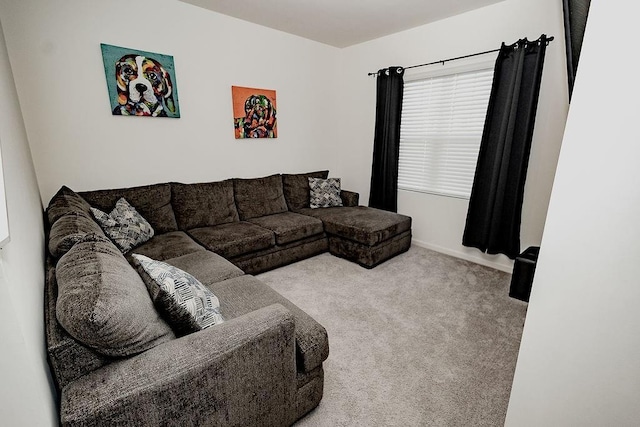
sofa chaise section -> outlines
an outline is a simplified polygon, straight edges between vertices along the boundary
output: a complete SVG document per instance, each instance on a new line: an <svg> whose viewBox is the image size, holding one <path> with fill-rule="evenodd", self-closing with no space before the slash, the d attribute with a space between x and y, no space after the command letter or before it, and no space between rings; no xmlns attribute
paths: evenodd
<svg viewBox="0 0 640 427"><path fill-rule="evenodd" d="M349 206L347 207L334 207L319 209L306 208L299 211L299 213L312 216L322 220L326 232L329 236L329 249L332 254L351 260L367 268L372 268L384 261L409 249L411 242L411 217L378 209L361 206Z"/></svg>

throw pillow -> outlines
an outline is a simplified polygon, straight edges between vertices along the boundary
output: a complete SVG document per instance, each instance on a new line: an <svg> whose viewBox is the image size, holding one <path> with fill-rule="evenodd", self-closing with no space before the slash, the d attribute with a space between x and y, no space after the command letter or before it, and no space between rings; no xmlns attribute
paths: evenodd
<svg viewBox="0 0 640 427"><path fill-rule="evenodd" d="M134 263L147 287L152 299L158 310L168 322L179 336L198 331L223 322L224 320L220 312L220 305L217 297L194 277L188 273L166 263L153 260L143 255L133 254Z"/></svg>
<svg viewBox="0 0 640 427"><path fill-rule="evenodd" d="M319 208L339 206L343 206L341 196L340 198L341 188L341 182L340 178L330 178L326 179L316 178L309 178L310 196L310 208Z"/></svg>
<svg viewBox="0 0 640 427"><path fill-rule="evenodd" d="M140 277L127 261L111 240L104 236L88 234L77 243L58 261L55 271L58 293L56 304L56 316L61 326L73 337L85 345L105 355L119 357L128 356L142 352L162 343L175 339L175 334L154 307L145 285Z"/></svg>
<svg viewBox="0 0 640 427"><path fill-rule="evenodd" d="M107 214L96 208L91 208L92 213L108 237L110 237L122 252L126 253L136 246L147 241L153 237L154 231L150 224L123 198L120 198L111 213Z"/></svg>

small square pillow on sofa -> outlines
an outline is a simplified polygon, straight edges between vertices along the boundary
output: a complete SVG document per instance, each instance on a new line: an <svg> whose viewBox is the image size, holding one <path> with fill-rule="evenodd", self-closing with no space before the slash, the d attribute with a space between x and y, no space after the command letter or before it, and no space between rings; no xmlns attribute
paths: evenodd
<svg viewBox="0 0 640 427"><path fill-rule="evenodd" d="M166 263L153 260L143 255L133 254L134 263L147 287L157 309L174 330L178 336L181 336L204 329L225 321L220 313L220 304L217 297L194 277L188 273Z"/></svg>
<svg viewBox="0 0 640 427"><path fill-rule="evenodd" d="M115 208L108 214L96 208L91 208L92 213L108 237L112 239L118 248L124 253L126 253L135 247L147 241L153 237L154 231L150 224L122 197L116 203Z"/></svg>
<svg viewBox="0 0 640 427"><path fill-rule="evenodd" d="M319 208L343 206L340 194L341 192L341 178L330 178L326 179L316 178L308 178L310 190L310 208Z"/></svg>

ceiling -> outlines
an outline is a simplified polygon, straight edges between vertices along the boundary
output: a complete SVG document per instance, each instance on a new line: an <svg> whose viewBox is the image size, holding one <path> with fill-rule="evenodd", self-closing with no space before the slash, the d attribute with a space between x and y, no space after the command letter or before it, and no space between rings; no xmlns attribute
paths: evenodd
<svg viewBox="0 0 640 427"><path fill-rule="evenodd" d="M200 0L181 0L181 1L244 20L337 47L342 48L429 23L502 1L503 0L404 0L400 1L378 0Z"/></svg>

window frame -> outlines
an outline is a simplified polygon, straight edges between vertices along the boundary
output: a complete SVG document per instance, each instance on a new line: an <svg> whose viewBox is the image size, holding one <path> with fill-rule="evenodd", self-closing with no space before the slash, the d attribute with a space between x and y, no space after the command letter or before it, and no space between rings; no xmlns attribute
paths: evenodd
<svg viewBox="0 0 640 427"><path fill-rule="evenodd" d="M10 241L10 237L8 219L8 213L6 199L6 189L5 184L3 163L2 154L2 141L0 141L0 250Z"/></svg>

